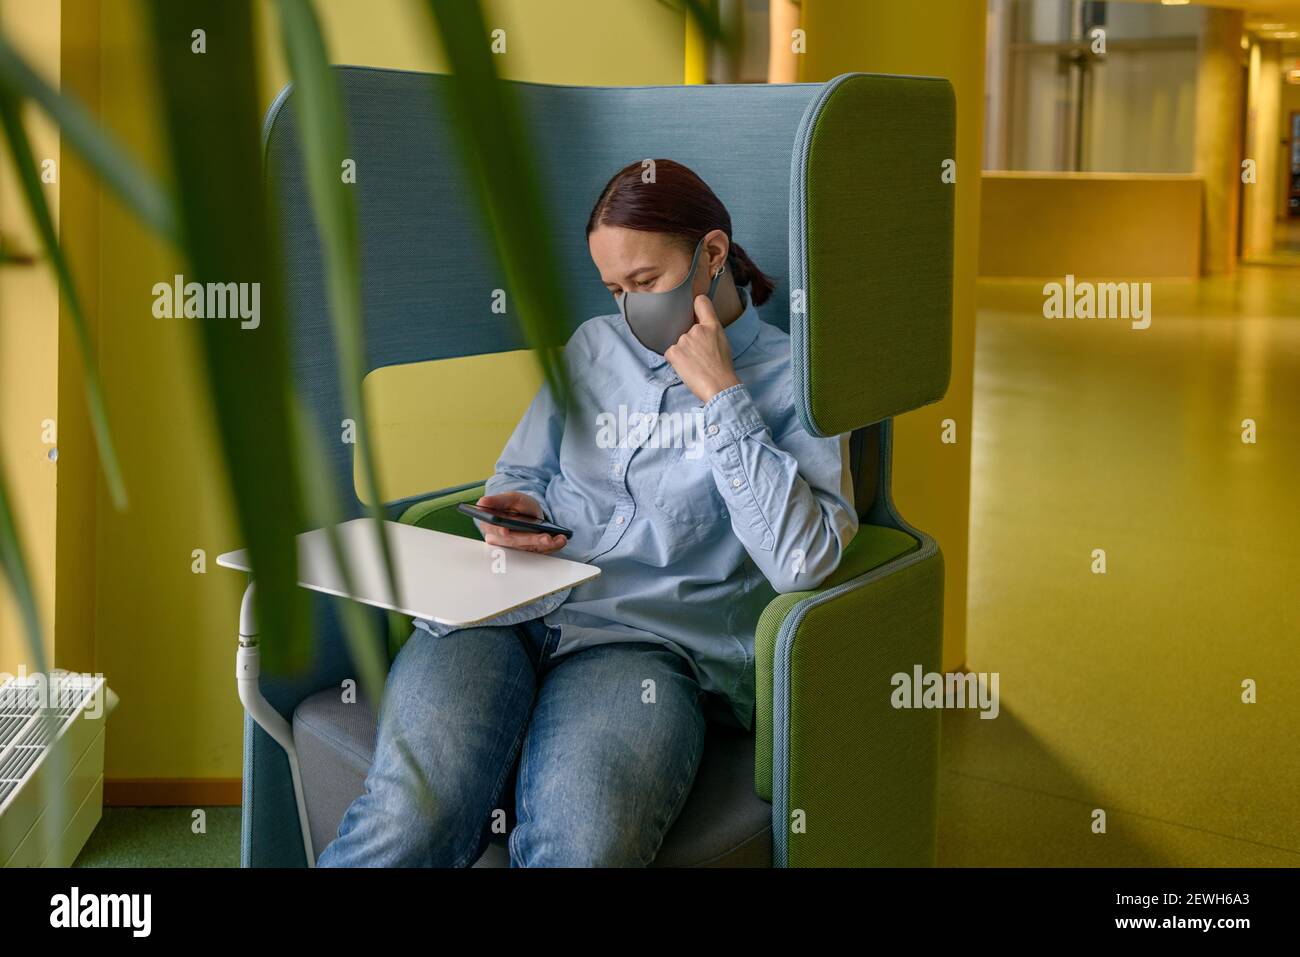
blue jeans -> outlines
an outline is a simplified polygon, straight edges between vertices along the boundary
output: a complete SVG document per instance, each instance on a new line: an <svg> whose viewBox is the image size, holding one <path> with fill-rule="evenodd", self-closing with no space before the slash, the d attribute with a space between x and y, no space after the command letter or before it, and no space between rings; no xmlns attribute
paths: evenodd
<svg viewBox="0 0 1300 957"><path fill-rule="evenodd" d="M689 795L702 753L706 724L703 693L687 661L666 647L645 643L611 643L552 657L560 633L539 619L512 626L472 627L438 637L417 628L391 665L381 705L374 760L365 780L365 791L346 809L335 839L319 855L318 866L470 866L483 854L493 832L506 833L505 803L513 800L516 822L507 839L511 866L645 866L651 862Z"/></svg>

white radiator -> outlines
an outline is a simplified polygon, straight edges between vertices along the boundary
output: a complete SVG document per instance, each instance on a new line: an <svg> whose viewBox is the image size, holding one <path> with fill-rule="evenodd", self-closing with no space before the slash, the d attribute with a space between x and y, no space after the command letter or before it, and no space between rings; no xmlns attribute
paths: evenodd
<svg viewBox="0 0 1300 957"><path fill-rule="evenodd" d="M105 720L118 701L102 677L53 670L50 674L12 678L0 687L0 865L7 867L30 866L70 867L102 816Z"/></svg>

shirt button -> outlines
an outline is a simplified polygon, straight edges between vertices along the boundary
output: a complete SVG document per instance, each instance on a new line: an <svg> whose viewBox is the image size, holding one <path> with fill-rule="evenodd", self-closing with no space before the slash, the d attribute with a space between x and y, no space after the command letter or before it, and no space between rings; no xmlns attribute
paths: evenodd
<svg viewBox="0 0 1300 957"><path fill-rule="evenodd" d="M732 480L732 484L733 488L738 488L742 486L742 481L738 478Z"/></svg>
<svg viewBox="0 0 1300 957"><path fill-rule="evenodd" d="M707 430L709 435L715 435L718 433L719 429L718 425L714 424L710 424Z"/></svg>
<svg viewBox="0 0 1300 957"><path fill-rule="evenodd" d="M615 524L621 526L625 520L624 516L620 515L615 519Z"/></svg>

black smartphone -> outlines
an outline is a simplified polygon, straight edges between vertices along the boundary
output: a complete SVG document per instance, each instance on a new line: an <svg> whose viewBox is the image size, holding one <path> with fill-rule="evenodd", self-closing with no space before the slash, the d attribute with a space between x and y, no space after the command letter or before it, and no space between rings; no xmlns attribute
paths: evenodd
<svg viewBox="0 0 1300 957"><path fill-rule="evenodd" d="M458 503L457 507L460 512L476 519L513 530L572 538L573 530L512 510L492 509L467 503Z"/></svg>

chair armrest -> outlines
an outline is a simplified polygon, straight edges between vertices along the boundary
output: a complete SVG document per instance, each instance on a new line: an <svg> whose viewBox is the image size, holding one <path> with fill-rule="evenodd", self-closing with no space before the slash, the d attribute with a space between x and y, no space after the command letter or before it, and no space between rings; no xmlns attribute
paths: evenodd
<svg viewBox="0 0 1300 957"><path fill-rule="evenodd" d="M454 506L463 502L473 503L485 494L485 484L479 484L470 487L432 497L415 503L406 508L397 520L402 523L476 539L481 537L473 519L459 512Z"/></svg>
<svg viewBox="0 0 1300 957"><path fill-rule="evenodd" d="M834 578L815 591L780 595L767 607L756 631L756 791L773 803L774 862L781 866L930 865L935 859L939 711L893 708L893 674L938 671L941 666L943 563L936 544L925 535L920 543L898 530L863 526L870 538L846 558ZM901 544L898 535L912 541L912 548L889 554Z"/></svg>

